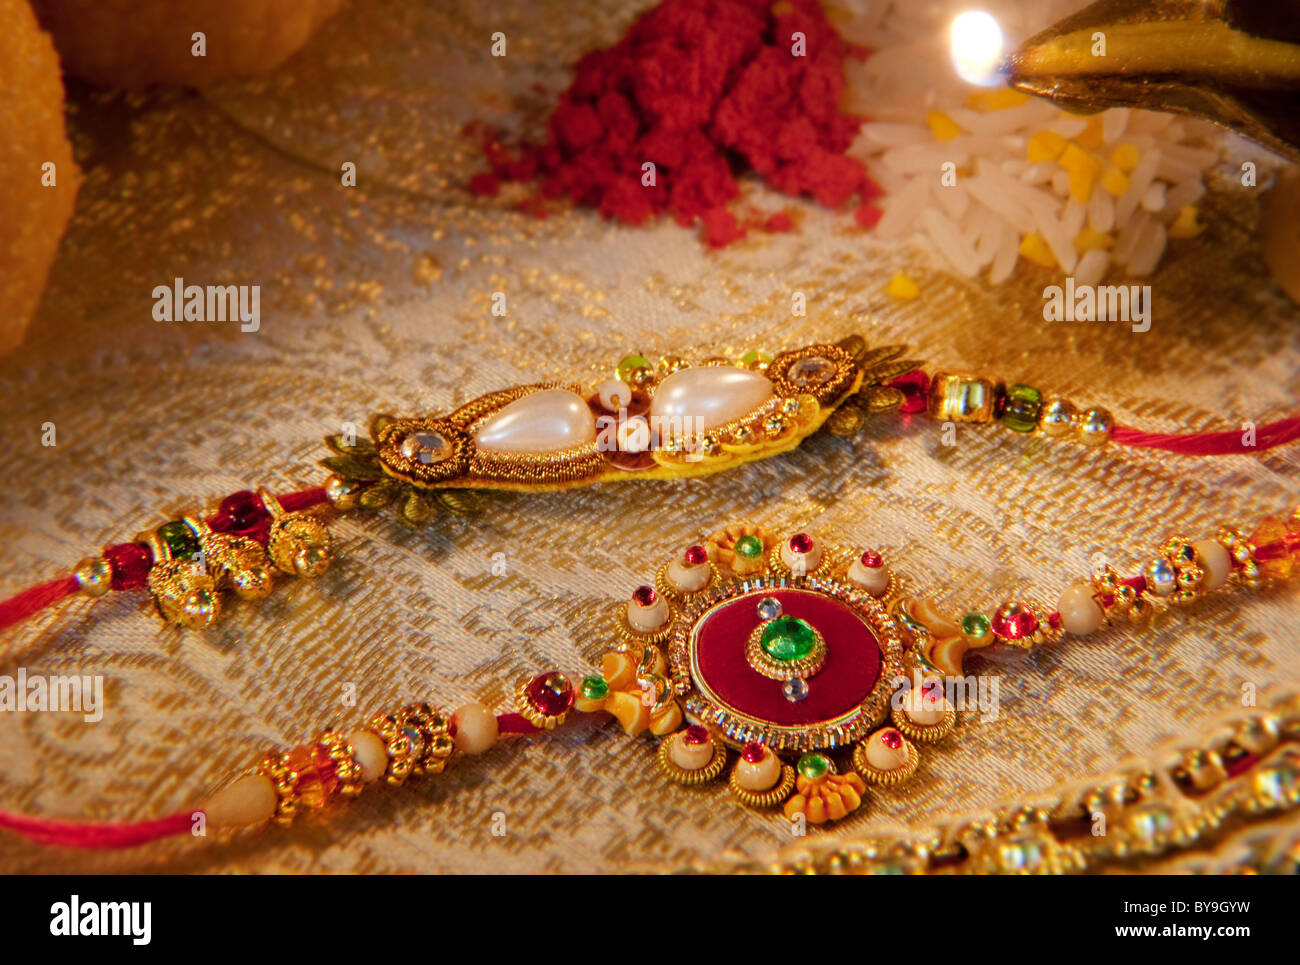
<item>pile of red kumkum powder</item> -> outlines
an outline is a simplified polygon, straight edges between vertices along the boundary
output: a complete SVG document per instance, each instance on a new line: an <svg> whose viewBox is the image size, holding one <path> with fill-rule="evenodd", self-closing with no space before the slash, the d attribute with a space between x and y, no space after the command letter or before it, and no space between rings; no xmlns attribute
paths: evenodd
<svg viewBox="0 0 1300 965"><path fill-rule="evenodd" d="M474 176L469 189L478 194L496 194L502 181L538 182L541 194L520 205L543 215L542 199L568 198L632 226L667 212L685 227L701 222L706 243L717 248L745 236L749 230L786 231L793 227L789 214L752 212L739 218L727 206L739 193L736 175L752 169L770 187L789 196L808 196L833 209L856 201L858 222L870 226L880 214L868 201L880 193L861 161L845 156L864 119L840 112L845 56L866 56L866 51L841 40L816 0L666 0L639 17L622 40L609 49L589 52L577 64L574 80L550 115L546 144L509 147L492 138L484 146L492 170Z"/></svg>

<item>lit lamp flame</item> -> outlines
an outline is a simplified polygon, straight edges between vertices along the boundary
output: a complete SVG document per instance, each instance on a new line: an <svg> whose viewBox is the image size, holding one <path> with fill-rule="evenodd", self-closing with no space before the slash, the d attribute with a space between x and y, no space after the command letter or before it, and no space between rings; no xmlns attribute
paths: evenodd
<svg viewBox="0 0 1300 965"><path fill-rule="evenodd" d="M998 86L1005 80L1002 70L1003 35L1000 26L993 16L983 11L967 11L957 16L952 23L950 30L951 56L956 73L964 82L980 86Z"/></svg>

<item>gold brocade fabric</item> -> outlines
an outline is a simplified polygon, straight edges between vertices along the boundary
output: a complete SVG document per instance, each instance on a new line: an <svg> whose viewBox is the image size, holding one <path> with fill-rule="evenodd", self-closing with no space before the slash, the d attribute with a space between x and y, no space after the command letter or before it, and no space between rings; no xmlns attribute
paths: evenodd
<svg viewBox="0 0 1300 965"><path fill-rule="evenodd" d="M477 166L460 128L470 118L533 117L580 51L618 36L636 8L550 18L533 4L416 3L355 3L274 77L195 95L161 91L127 99L73 89L72 132L87 181L27 347L0 363L0 595L57 575L97 549L246 487L292 490L319 482L320 437L379 410L431 413L516 382L603 377L628 350L702 357L865 334L871 344L905 342L935 366L995 375L1110 409L1120 422L1159 432L1234 427L1291 412L1300 393L1300 312L1270 284L1256 248L1257 190L1227 185L1212 196L1202 237L1175 244L1152 279L1152 330L1138 335L1122 324L1044 322L1041 290L1059 278L1027 264L999 289L945 273L923 248L884 247L842 215L747 188L753 201L796 211L799 230L710 251L674 223L622 229L585 210L560 210L543 220L513 211L510 197L480 203L456 188ZM883 414L851 441L822 433L793 454L705 479L537 495L493 495L477 520L444 519L419 535L372 515L335 523L337 564L317 582L285 580L263 604L233 604L205 635L160 626L142 591L65 604L3 635L0 674L103 674L108 708L98 725L69 714L0 714L0 809L49 817L132 820L178 811L265 753L412 700L509 706L515 680L552 667L580 678L610 643L610 608L672 553L733 518L880 547L896 567L958 614L1032 587L1052 601L1102 553L1128 571L1175 532L1198 538L1297 504L1298 447L1212 461L1109 447L1098 452L988 426L961 427L951 447L930 419ZM770 855L791 841L785 821L736 806L722 782L699 791L667 785L655 771L653 745L627 738L613 722L579 717L553 736L517 739L402 789L374 788L318 818L221 842L182 838L116 854L50 851L0 833L0 871L618 872ZM1294 586L1215 596L1144 632L1120 627L1054 647L994 654L979 666L1000 683L998 719L965 718L958 739L927 755L913 783L875 793L853 818L811 833L848 839L995 805L1103 771L1240 703L1244 686L1300 681L1300 609ZM153 321L153 286L185 283L262 285L261 328ZM919 280L921 298L900 303L882 292L897 269ZM487 53L492 30L505 30L511 45L504 61ZM343 162L357 163L357 188L340 186ZM807 296L807 316L791 317L793 293ZM508 315L491 314L493 292L506 293ZM54 423L57 446L41 445L45 424ZM1295 820L1271 824L1294 840Z"/></svg>

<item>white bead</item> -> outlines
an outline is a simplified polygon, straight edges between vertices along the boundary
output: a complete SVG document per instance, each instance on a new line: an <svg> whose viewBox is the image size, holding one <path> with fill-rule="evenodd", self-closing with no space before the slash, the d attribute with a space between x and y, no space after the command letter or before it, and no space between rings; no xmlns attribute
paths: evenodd
<svg viewBox="0 0 1300 965"><path fill-rule="evenodd" d="M702 366L681 369L665 378L655 391L650 410L652 419L659 419L658 428L661 435L693 434L697 430L706 431L744 417L772 397L774 391L772 382L759 372L728 366Z"/></svg>
<svg viewBox="0 0 1300 965"><path fill-rule="evenodd" d="M806 575L815 571L822 561L823 553L822 547L819 541L814 540L811 550L807 553L802 554L794 552L788 539L781 545L780 554L782 560L791 570L796 575Z"/></svg>
<svg viewBox="0 0 1300 965"><path fill-rule="evenodd" d="M602 406L611 411L616 412L621 408L625 407L631 402L633 391L628 384L618 379L611 379L601 383L598 389L599 398Z"/></svg>
<svg viewBox="0 0 1300 965"><path fill-rule="evenodd" d="M1203 590L1212 590L1224 585L1231 571L1231 558L1227 549L1216 540L1207 539L1194 542L1192 547L1200 556L1205 574L1202 585Z"/></svg>
<svg viewBox="0 0 1300 965"><path fill-rule="evenodd" d="M705 587L711 579L712 573L707 563L689 567L681 559L675 559L669 565L667 572L667 581L678 591L684 593L692 593L697 592Z"/></svg>
<svg viewBox="0 0 1300 965"><path fill-rule="evenodd" d="M689 744L685 739L685 730L671 738L669 755L673 763L684 770L692 771L701 769L709 764L712 759L714 751L712 741L701 744Z"/></svg>
<svg viewBox="0 0 1300 965"><path fill-rule="evenodd" d="M888 566L872 567L863 566L859 557L853 561L846 576L850 582L874 596L881 596L888 590L890 579L890 572Z"/></svg>
<svg viewBox="0 0 1300 965"><path fill-rule="evenodd" d="M780 781L782 774L782 763L775 753L769 751L764 755L763 759L756 763L748 762L742 757L735 766L736 783L743 789L755 793L762 793L775 787Z"/></svg>
<svg viewBox="0 0 1300 965"><path fill-rule="evenodd" d="M368 783L376 781L385 774L388 763L387 750L382 740L370 731L357 729L347 734L346 739L353 749L356 762L361 767L363 780Z"/></svg>
<svg viewBox="0 0 1300 965"><path fill-rule="evenodd" d="M205 813L207 824L215 828L247 826L264 822L273 817L278 800L275 789L269 778L259 774L252 774L241 777L212 796L201 808Z"/></svg>
<svg viewBox="0 0 1300 965"><path fill-rule="evenodd" d="M919 726L931 726L942 721L948 708L946 700L939 694L935 694L935 699L929 699L924 689L910 689L904 699L902 710L908 719Z"/></svg>
<svg viewBox="0 0 1300 965"><path fill-rule="evenodd" d="M638 416L628 419L618 426L616 433L618 449L623 452L634 453L644 452L651 448L650 426L645 418Z"/></svg>
<svg viewBox="0 0 1300 965"><path fill-rule="evenodd" d="M454 713L452 718L456 726L455 745L461 752L470 755L480 754L494 745L498 739L499 727L497 719L490 709L477 702L472 702L459 707Z"/></svg>
<svg viewBox="0 0 1300 965"><path fill-rule="evenodd" d="M595 419L585 400L575 393L560 389L547 389L530 394L507 405L484 421L474 436L475 444L481 449L500 452L549 452L584 445L596 439Z"/></svg>
<svg viewBox="0 0 1300 965"><path fill-rule="evenodd" d="M1080 636L1089 634L1101 627L1104 617L1101 607L1093 597L1094 589L1090 584L1077 584L1065 590L1059 600L1057 609L1060 614L1062 627L1066 632Z"/></svg>
<svg viewBox="0 0 1300 965"><path fill-rule="evenodd" d="M908 746L905 741L896 748L889 747L882 740L883 731L873 734L868 740L866 746L866 753L867 763L878 770L887 771L902 767L907 764L909 758Z"/></svg>
<svg viewBox="0 0 1300 965"><path fill-rule="evenodd" d="M632 628L643 633L652 633L662 628L668 621L670 613L668 605L661 595L656 594L655 600L649 606L641 606L634 600L630 600L627 605L627 619Z"/></svg>

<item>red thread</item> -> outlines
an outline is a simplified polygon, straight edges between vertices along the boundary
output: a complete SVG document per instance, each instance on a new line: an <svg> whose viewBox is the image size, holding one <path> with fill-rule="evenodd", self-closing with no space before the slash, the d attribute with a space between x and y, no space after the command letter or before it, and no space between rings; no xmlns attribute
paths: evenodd
<svg viewBox="0 0 1300 965"><path fill-rule="evenodd" d="M0 603L0 630L14 625L78 591L80 584L75 576L67 576L29 588Z"/></svg>
<svg viewBox="0 0 1300 965"><path fill-rule="evenodd" d="M328 495L325 487L315 487L283 495L278 498L284 510L288 512L303 510L327 501Z"/></svg>
<svg viewBox="0 0 1300 965"><path fill-rule="evenodd" d="M505 734L528 734L540 732L540 728L530 722L522 715L518 713L505 713L497 716L499 732Z"/></svg>
<svg viewBox="0 0 1300 965"><path fill-rule="evenodd" d="M88 849L112 849L133 847L182 833L190 829L196 810L192 809L162 818L139 822L99 824L60 820L39 819L0 811L0 828L7 828L38 844L52 846Z"/></svg>
<svg viewBox="0 0 1300 965"><path fill-rule="evenodd" d="M1125 446L1159 449L1185 455L1217 455L1246 454L1275 447L1300 439L1300 415L1260 426L1256 431L1253 446L1243 444L1244 432L1236 430L1186 434L1170 434L1148 433L1124 426L1116 426L1111 434L1112 441Z"/></svg>

